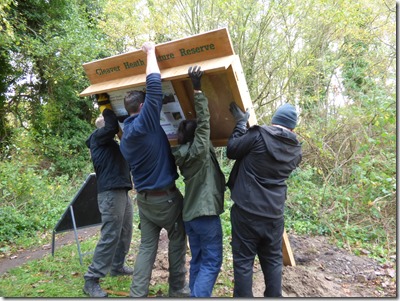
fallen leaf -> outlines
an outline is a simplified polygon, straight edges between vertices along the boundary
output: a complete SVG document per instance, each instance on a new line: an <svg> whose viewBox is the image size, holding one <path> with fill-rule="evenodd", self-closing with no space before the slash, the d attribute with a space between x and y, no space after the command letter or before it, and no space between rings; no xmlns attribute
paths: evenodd
<svg viewBox="0 0 400 301"><path fill-rule="evenodd" d="M125 296L125 297L129 296L129 293L120 291L106 290L105 290L108 294L120 296Z"/></svg>
<svg viewBox="0 0 400 301"><path fill-rule="evenodd" d="M394 278L396 275L396 271L393 269L387 269L386 272L391 278Z"/></svg>
<svg viewBox="0 0 400 301"><path fill-rule="evenodd" d="M43 245L42 248L42 249L46 250L51 248L51 245L49 244L45 244L47 245Z"/></svg>

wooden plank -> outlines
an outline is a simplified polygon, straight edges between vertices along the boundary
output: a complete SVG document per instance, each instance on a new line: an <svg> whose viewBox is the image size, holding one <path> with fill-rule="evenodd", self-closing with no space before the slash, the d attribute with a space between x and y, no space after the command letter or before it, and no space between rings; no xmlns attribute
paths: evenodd
<svg viewBox="0 0 400 301"><path fill-rule="evenodd" d="M286 266L296 266L296 265L293 253L291 248L290 243L286 230L284 230L282 243L283 257L283 264Z"/></svg>
<svg viewBox="0 0 400 301"><path fill-rule="evenodd" d="M243 105L242 109L244 110L248 109L250 114L249 121L249 125L253 125L257 123L257 120L253 105L245 77L244 72L242 68L239 56L236 56L235 59L232 64L232 72L234 73L236 81L237 84L236 84L241 101Z"/></svg>

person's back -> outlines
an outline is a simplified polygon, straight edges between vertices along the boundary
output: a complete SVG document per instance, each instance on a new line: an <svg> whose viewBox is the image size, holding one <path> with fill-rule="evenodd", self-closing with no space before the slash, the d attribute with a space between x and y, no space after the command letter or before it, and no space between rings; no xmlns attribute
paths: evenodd
<svg viewBox="0 0 400 301"><path fill-rule="evenodd" d="M301 147L298 142L295 134L285 129L274 126L252 126L240 141L230 140L227 149L227 158L240 160L240 165L237 163L231 173L231 176L227 184L231 191L232 198L239 207L254 214L272 218L277 218L283 216L287 188L286 181L290 174L297 166L301 159ZM238 143L240 143L240 152L235 148Z"/></svg>
<svg viewBox="0 0 400 301"><path fill-rule="evenodd" d="M141 242L135 264L132 282L130 290L130 297L147 297L154 262L156 257L160 232L163 227L168 232L169 244L168 248L169 256L169 297L176 297L188 296L185 279L186 271L185 267L186 245L186 238L182 218L183 196L174 184L178 176L177 170L167 137L160 124L160 115L162 104L162 97L161 74L156 60L154 43L146 42L141 49L147 54L146 79L146 93L135 91L128 93L124 100L125 107L130 116L124 122L124 130L121 143L121 151L130 166L134 185L137 192L136 198L139 209L141 236Z"/></svg>
<svg viewBox="0 0 400 301"><path fill-rule="evenodd" d="M210 115L208 107L208 99L202 91L194 89L194 102L197 121L182 121L178 130L178 147L175 148L173 153L176 164L179 168L180 172L184 179L185 187L185 198L183 212L183 221L189 221L200 216L220 215L223 211L225 184L225 178L218 163L214 148L210 139ZM189 76L199 73L199 82L202 75L200 71L200 67L196 70L196 65L191 73L192 67L189 70ZM197 88L202 87L198 84Z"/></svg>
<svg viewBox="0 0 400 301"><path fill-rule="evenodd" d="M129 167L126 161L122 155L118 143L114 140L114 136L118 133L118 127L117 118L111 110L107 109L103 111L104 119L108 120L104 124L104 125L93 132L86 141L86 145L90 150L91 157L96 175L97 189L98 193L107 190L118 188L132 188L132 184L130 178Z"/></svg>
<svg viewBox="0 0 400 301"><path fill-rule="evenodd" d="M124 131L121 142L121 151L129 164L133 178L136 191L159 189L166 187L175 181L178 177L176 165L175 165L168 139L163 129L160 124L160 115L162 104L159 100L162 98L161 81L160 73L150 73L146 79L146 91L144 104L139 114L130 115L124 122Z"/></svg>

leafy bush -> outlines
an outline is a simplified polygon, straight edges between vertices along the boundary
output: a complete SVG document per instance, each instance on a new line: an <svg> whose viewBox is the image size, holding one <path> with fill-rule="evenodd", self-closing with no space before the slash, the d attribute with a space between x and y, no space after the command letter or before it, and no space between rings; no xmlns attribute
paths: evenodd
<svg viewBox="0 0 400 301"><path fill-rule="evenodd" d="M395 188L390 178L383 181L380 190L388 190L387 198L384 203L382 199L376 197L381 192L374 187L374 182L370 179L363 184L354 184L362 181L356 181L345 186L336 186L329 183L315 184L314 178L318 177L318 170L310 166L304 166L295 172L288 182L289 189L285 212L286 228L299 234L328 235L332 237L340 247L345 247L356 252L361 248L370 250L372 257L384 260L395 253L396 246L395 239L396 235L395 198ZM371 203L371 199L376 200Z"/></svg>
<svg viewBox="0 0 400 301"><path fill-rule="evenodd" d="M0 164L0 193L2 200L0 207L0 220L5 221L0 230L0 246L10 243L15 243L17 239L27 238L34 235L37 230L43 232L53 228L76 192L81 183L79 174L76 178L71 178L67 175L56 177L50 177L50 172L47 170L36 169L32 166L27 166L22 162L11 162L5 161Z"/></svg>

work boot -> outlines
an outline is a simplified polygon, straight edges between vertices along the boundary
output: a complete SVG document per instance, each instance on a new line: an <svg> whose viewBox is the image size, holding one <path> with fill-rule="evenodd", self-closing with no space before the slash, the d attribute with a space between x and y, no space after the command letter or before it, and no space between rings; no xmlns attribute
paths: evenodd
<svg viewBox="0 0 400 301"><path fill-rule="evenodd" d="M186 284L182 289L175 291L170 290L169 293L169 297L172 298L186 298L190 297L190 293L191 293L189 286Z"/></svg>
<svg viewBox="0 0 400 301"><path fill-rule="evenodd" d="M110 276L114 277L116 276L120 276L133 275L133 269L127 266L124 266L117 270L113 270L110 272Z"/></svg>
<svg viewBox="0 0 400 301"><path fill-rule="evenodd" d="M107 292L103 291L100 286L99 283L99 279L97 278L92 278L85 280L85 284L83 289L84 293L90 296L91 297L97 297L95 298L104 297L108 297L108 296Z"/></svg>

